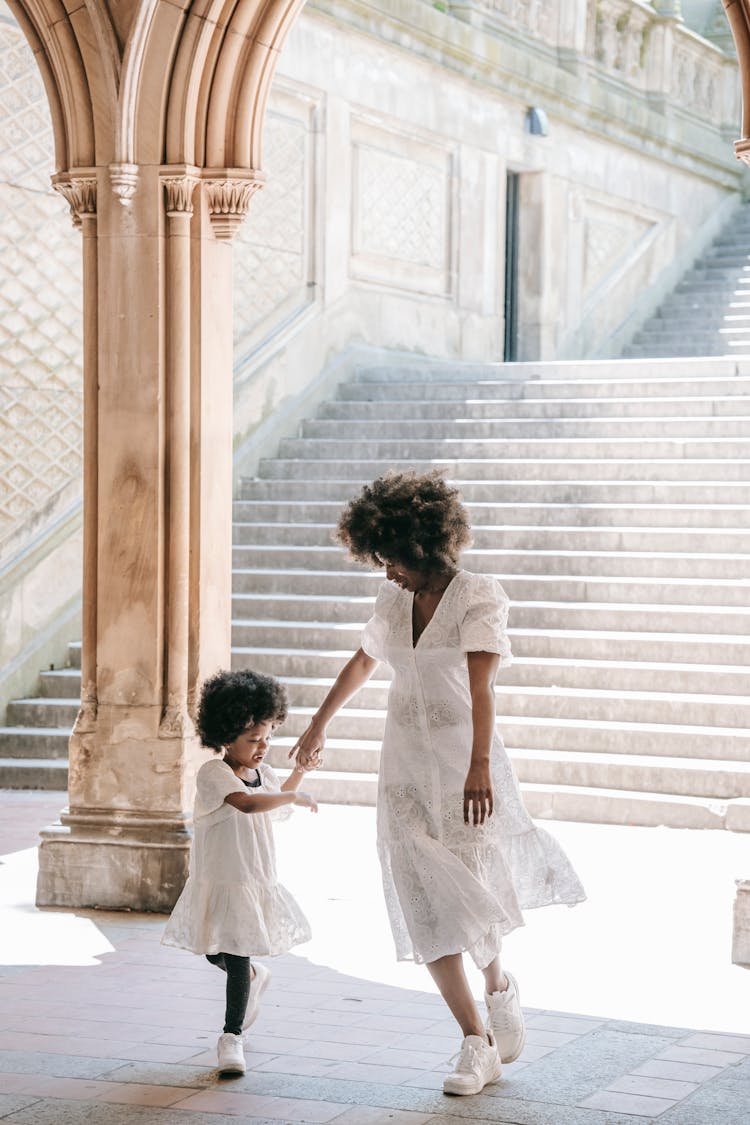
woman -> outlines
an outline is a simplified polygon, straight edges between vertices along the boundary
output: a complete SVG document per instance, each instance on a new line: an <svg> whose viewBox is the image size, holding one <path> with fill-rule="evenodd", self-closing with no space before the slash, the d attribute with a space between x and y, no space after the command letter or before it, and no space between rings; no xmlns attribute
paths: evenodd
<svg viewBox="0 0 750 1125"><path fill-rule="evenodd" d="M514 774L495 726L494 682L498 668L512 660L506 632L508 600L496 579L458 569L459 552L470 542L469 524L456 489L448 486L438 473L421 475L389 474L368 485L343 511L336 536L357 560L385 568L387 581L381 588L358 650L343 669L294 750L302 767L320 763L328 723L341 706L366 682L382 659L393 667L380 767L378 802L378 843L386 900L398 957L425 963L465 1036L455 1069L444 1081L445 1093L474 1094L501 1075L501 1064L518 1058L525 1039L517 982L500 967L501 936L524 923L520 908L583 901L583 890L564 852L546 832L536 829L523 805ZM488 1022L485 1027L473 998L463 968L463 953L467 951L484 975Z"/></svg>

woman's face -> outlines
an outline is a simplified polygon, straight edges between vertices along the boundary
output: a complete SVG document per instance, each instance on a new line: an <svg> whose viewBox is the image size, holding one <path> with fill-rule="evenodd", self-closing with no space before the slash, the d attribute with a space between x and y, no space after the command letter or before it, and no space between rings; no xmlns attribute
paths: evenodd
<svg viewBox="0 0 750 1125"><path fill-rule="evenodd" d="M428 585L429 575L425 572L406 567L399 563L393 562L384 562L386 578L406 590L417 593Z"/></svg>

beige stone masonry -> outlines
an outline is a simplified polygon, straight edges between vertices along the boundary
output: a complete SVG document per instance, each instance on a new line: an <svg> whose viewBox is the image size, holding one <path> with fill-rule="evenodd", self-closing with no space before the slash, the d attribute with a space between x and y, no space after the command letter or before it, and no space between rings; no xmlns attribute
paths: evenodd
<svg viewBox="0 0 750 1125"><path fill-rule="evenodd" d="M300 4L248 0L228 9L217 0L180 4L129 0L116 6L97 0L70 12L63 3L13 0L12 7L36 53L45 82L55 134L57 169L52 183L69 205L74 224L82 231L84 351L83 621L81 706L70 741L69 808L42 836L38 890L39 904L166 910L174 903L186 875L194 771L202 758L191 717L198 683L230 660L232 432L232 256L230 244L264 178L258 168L265 102L281 45Z"/></svg>

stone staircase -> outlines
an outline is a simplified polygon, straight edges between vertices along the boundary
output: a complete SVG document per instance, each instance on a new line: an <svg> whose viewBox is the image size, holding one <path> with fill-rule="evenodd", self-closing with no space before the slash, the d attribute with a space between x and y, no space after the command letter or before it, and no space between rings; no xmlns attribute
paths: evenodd
<svg viewBox="0 0 750 1125"><path fill-rule="evenodd" d="M245 481L235 507L233 662L276 674L287 682L293 709L271 756L278 766L357 642L382 577L348 561L330 537L341 504L364 483L390 468L443 469L460 487L474 526L475 545L463 560L468 569L499 574L512 601L511 632L516 662L502 674L497 693L502 730L533 816L750 830L750 361L690 360L477 366L420 363L364 369L279 449L279 457L262 462L258 479ZM63 786L67 735L77 709L79 649L72 645L71 667L41 675L42 698L14 701L0 737L0 785ZM387 669L382 668L330 726L325 768L311 780L323 800L372 803L387 690Z"/></svg>
<svg viewBox="0 0 750 1125"><path fill-rule="evenodd" d="M739 209L705 254L684 276L675 290L635 337L623 354L631 357L727 356L750 355L750 204Z"/></svg>

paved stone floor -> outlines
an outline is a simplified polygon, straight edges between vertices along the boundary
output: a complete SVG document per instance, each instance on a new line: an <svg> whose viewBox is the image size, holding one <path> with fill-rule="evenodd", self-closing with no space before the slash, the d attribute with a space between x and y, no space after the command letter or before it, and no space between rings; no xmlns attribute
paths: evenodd
<svg viewBox="0 0 750 1125"><path fill-rule="evenodd" d="M670 1125L747 1125L750 1121L750 1033L750 972L728 964L732 879L748 873L748 838L728 834L551 824L586 883L590 901L578 908L530 912L526 927L506 940L507 962L518 974L528 1018L528 1043L519 1062L505 1068L503 1079L473 1098L445 1098L440 1079L458 1045L457 1031L423 968L394 964L377 879L372 810L323 808L315 819L301 811L277 830L281 874L308 911L316 933L310 945L271 962L274 975L261 1016L249 1035L247 1075L223 1080L216 1074L214 1047L222 1013L220 974L200 958L159 945L164 917L87 911L37 911L33 906L36 833L59 810L64 794L2 793L0 802L0 1121L25 1125L210 1125L316 1122L343 1125L454 1125L458 1122L540 1125L622 1125L656 1119ZM695 1017L674 1025L675 1014Z"/></svg>

